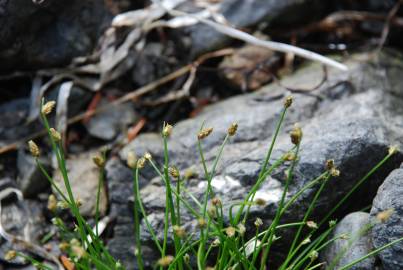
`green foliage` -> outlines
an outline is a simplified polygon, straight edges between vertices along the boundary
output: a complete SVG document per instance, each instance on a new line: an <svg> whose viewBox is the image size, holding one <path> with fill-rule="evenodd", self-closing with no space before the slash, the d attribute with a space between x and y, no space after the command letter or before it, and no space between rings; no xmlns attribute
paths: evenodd
<svg viewBox="0 0 403 270"><path fill-rule="evenodd" d="M238 128L237 124L232 124L219 149L211 168L207 166L204 156L203 141L212 132L212 128L201 128L197 136L199 153L207 185L204 196L201 202L187 190L185 184L186 177L182 176L177 168L170 166L168 151L169 146L168 139L172 131L172 126L167 125L163 126L162 137L164 148L164 163L161 170L148 152L137 161L131 152L128 159L128 165L133 170L134 218L134 229L137 264L139 269L145 269L142 253L142 246L140 238L141 220L143 220L161 257L155 264L155 268L182 269L235 269L262 270L266 269L274 241L281 241L280 235L285 228L295 228L295 234L285 259L279 269L284 270L315 269L324 266L318 259L318 253L333 242L346 236L342 235L329 238L337 222L329 220L333 214L353 193L361 185L387 161L397 151L391 151L340 200L322 221L316 223L310 220L317 201L327 183L340 174L332 160L328 161L322 174L313 179L287 200L286 195L293 177L294 169L298 161L302 132L299 127L295 127L290 134L294 146L278 160L270 160L273 150L288 110L293 99L287 98L281 113L272 139L258 177L243 200L228 206L230 219L228 224L224 220L224 211L223 202L215 196L211 184L224 149ZM41 116L46 129L63 178L67 196L62 192L37 159L38 165L75 219L76 227L74 231L69 230L60 218L55 218L55 224L60 228L60 235L65 241L64 249L68 256L75 263L76 269L124 269L108 252L99 236L97 225L94 231L80 214L80 210L71 188L67 172L62 143L55 134L55 130L50 128L47 118L50 110L41 110ZM157 233L151 225L141 199L139 188L139 172L148 163L160 177L166 188L166 204L165 219L162 243L157 237ZM284 189L275 215L271 224L264 224L260 218L250 222L250 210L253 205L263 205L264 201L255 199L256 193L263 183L274 170L289 162ZM316 186L316 191L302 220L287 224L280 224L282 216L305 191ZM198 223L198 232L186 232L181 223L181 215L185 211L190 212ZM94 159L100 170L99 186L103 185L105 153ZM401 238L341 268L347 269L359 262L402 240ZM97 194L96 222L99 220L99 201L100 187ZM247 222L255 224L254 231L246 231ZM168 240L173 237L174 249L168 249ZM34 148L35 158L39 156L39 149ZM192 202L187 201L185 197L190 197ZM168 234L171 227L174 234ZM38 261L33 261L36 265L40 265ZM334 261L331 265L338 263Z"/></svg>

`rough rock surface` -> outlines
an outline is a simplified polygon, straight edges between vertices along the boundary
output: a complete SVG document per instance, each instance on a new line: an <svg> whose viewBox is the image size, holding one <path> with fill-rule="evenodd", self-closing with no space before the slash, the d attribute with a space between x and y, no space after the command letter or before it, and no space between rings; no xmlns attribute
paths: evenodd
<svg viewBox="0 0 403 270"><path fill-rule="evenodd" d="M104 5L103 1L82 1L72 0L68 6L56 0L37 1L42 3L37 5L33 1L17 0L0 1L0 62L2 63L0 70L11 70L18 67L20 69L30 69L38 67L43 68L52 66L56 66L69 63L73 57L83 55L90 52L95 44L103 26L109 19L109 15Z"/></svg>
<svg viewBox="0 0 403 270"><path fill-rule="evenodd" d="M288 196L294 194L299 188L324 171L324 162L332 157L342 173L339 178L329 181L318 202L318 206L312 215L313 220L318 220L326 214L354 184L386 155L391 144L403 145L401 137L403 117L403 86L399 75L402 71L401 56L392 51L387 54L382 54L377 62L356 61L354 57L345 63L351 68L348 73L331 70L327 82L316 91L308 94L294 93L295 101L288 114L274 153L273 158L277 158L292 147L287 134L295 122L299 122L304 131L300 160L297 166L294 180L290 188ZM226 147L212 182L214 191L222 200L224 205L229 205L231 201L243 198L258 175L260 166L264 158L285 97L289 94L280 85L272 84L257 92L232 98L218 104L207 107L199 116L176 124L169 142L169 151L172 153L170 163L176 165L181 170L191 167L199 176L188 182L188 188L196 197L201 198L206 186L196 148L196 135L203 121L206 126L214 127L214 132L202 142L208 167L211 167L219 146L227 131L228 126L235 121L239 123L239 131ZM123 240L132 235L132 226L128 221L132 218L128 210L128 197L120 195L129 193L128 188L132 182L130 177L108 170L108 182L111 198L116 197L121 199L110 202L112 208L124 209L117 219L119 237ZM370 204L378 188L389 172L398 167L403 158L400 152L373 175L337 215L342 217L351 212L356 211ZM141 190L145 207L155 228L160 228L163 223L162 215L165 205L164 196L160 196L164 191L163 184L147 165L141 173L149 184ZM264 218L265 224L269 223L274 214L284 184L284 166L275 171L261 187L257 196L267 201L266 206L252 206L252 215ZM156 134L145 134L140 136L120 152L120 158L125 161L128 151L133 150L140 156L146 151L150 152L160 165L162 160L162 139ZM283 80L281 84L304 88L314 85L316 81L320 81L320 68L316 65L312 65ZM284 216L284 221L294 221L303 215L316 188L307 191ZM185 213L184 227L193 231L195 223L194 218ZM123 263L129 264L127 254L121 257ZM114 166L125 167L118 160L114 160ZM142 240L149 242L150 238L145 235ZM119 245L117 239L114 244Z"/></svg>
<svg viewBox="0 0 403 270"><path fill-rule="evenodd" d="M380 212L393 209L393 214L386 221L376 223L372 230L372 236L374 247L378 248L386 244L399 238L403 237L403 169L396 169L389 175L379 189L372 206L371 215L375 217ZM384 269L392 270L403 269L403 242L399 242L391 247L384 250L379 254Z"/></svg>
<svg viewBox="0 0 403 270"><path fill-rule="evenodd" d="M75 198L82 202L82 206L80 207L80 211L83 216L94 216L96 209L96 200L99 181L99 168L93 163L92 159L97 153L89 152L78 155L73 155L68 158L66 162L71 188ZM99 209L101 215L105 214L108 206L108 202L105 187L103 186L101 190ZM55 182L67 197L67 191L65 187L61 173L57 171L54 178Z"/></svg>
<svg viewBox="0 0 403 270"><path fill-rule="evenodd" d="M333 237L336 237L345 234L346 238L339 239L330 244L324 253L323 256L328 266L332 265L332 269L338 269L347 264L368 254L372 249L371 235L369 230L370 226L370 214L363 212L354 212L343 218L337 225L333 232ZM375 257L371 257L350 268L353 270L372 270L375 266ZM339 259L338 256L342 256Z"/></svg>

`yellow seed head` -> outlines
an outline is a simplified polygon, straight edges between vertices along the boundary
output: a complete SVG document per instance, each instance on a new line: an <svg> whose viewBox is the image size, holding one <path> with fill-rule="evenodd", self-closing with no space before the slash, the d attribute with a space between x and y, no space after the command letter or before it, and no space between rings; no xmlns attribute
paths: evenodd
<svg viewBox="0 0 403 270"><path fill-rule="evenodd" d="M48 210L52 211L53 213L57 208L57 201L56 197L52 194L50 196L49 194L47 205Z"/></svg>
<svg viewBox="0 0 403 270"><path fill-rule="evenodd" d="M259 227L263 225L263 223L262 219L258 218L257 217L254 223L256 227Z"/></svg>
<svg viewBox="0 0 403 270"><path fill-rule="evenodd" d="M190 261L190 256L187 252L183 257L183 259L185 263L189 263Z"/></svg>
<svg viewBox="0 0 403 270"><path fill-rule="evenodd" d="M93 159L94 164L99 168L103 168L105 165L105 160L102 156L98 155L96 156L94 156Z"/></svg>
<svg viewBox="0 0 403 270"><path fill-rule="evenodd" d="M344 233L340 235L340 239L347 240L351 239L350 238L350 235L348 233Z"/></svg>
<svg viewBox="0 0 403 270"><path fill-rule="evenodd" d="M311 228L312 229L318 229L317 223L316 223L313 221L307 221L306 223L307 227Z"/></svg>
<svg viewBox="0 0 403 270"><path fill-rule="evenodd" d="M58 131L53 128L50 128L50 133L52 137L55 142L60 142L61 140L61 135Z"/></svg>
<svg viewBox="0 0 403 270"><path fill-rule="evenodd" d="M301 128L297 125L296 124L290 134L291 142L296 145L297 145L301 142L302 136L302 132Z"/></svg>
<svg viewBox="0 0 403 270"><path fill-rule="evenodd" d="M221 200L217 197L213 198L211 202L213 206L217 206L218 207L222 206L222 204Z"/></svg>
<svg viewBox="0 0 403 270"><path fill-rule="evenodd" d="M168 256L163 257L158 260L157 264L162 267L167 267L171 264L174 259L174 257L170 255L166 255Z"/></svg>
<svg viewBox="0 0 403 270"><path fill-rule="evenodd" d="M136 168L138 160L136 154L132 151L130 151L127 156L127 164L129 168L134 169Z"/></svg>
<svg viewBox="0 0 403 270"><path fill-rule="evenodd" d="M238 230L240 235L242 236L244 235L246 231L246 227L245 226L243 223L239 223L237 226Z"/></svg>
<svg viewBox="0 0 403 270"><path fill-rule="evenodd" d="M147 152L144 154L144 158L149 161L151 161L152 157L151 153Z"/></svg>
<svg viewBox="0 0 403 270"><path fill-rule="evenodd" d="M335 220L330 220L329 223L329 227L334 227L337 223L337 221Z"/></svg>
<svg viewBox="0 0 403 270"><path fill-rule="evenodd" d="M316 250L312 250L309 254L308 257L312 260L310 261L315 261L318 257L319 254L318 253Z"/></svg>
<svg viewBox="0 0 403 270"><path fill-rule="evenodd" d="M308 237L309 238L305 238L301 243L301 245L305 245L310 243L311 241L312 240Z"/></svg>
<svg viewBox="0 0 403 270"><path fill-rule="evenodd" d="M61 242L59 245L59 249L64 252L66 252L70 246L70 244L66 242Z"/></svg>
<svg viewBox="0 0 403 270"><path fill-rule="evenodd" d="M61 210L67 209L69 208L69 204L65 201L64 200L62 201L58 201L57 204L57 208L59 209L63 209Z"/></svg>
<svg viewBox="0 0 403 270"><path fill-rule="evenodd" d="M165 137L169 137L172 133L173 126L169 124L165 124L163 128L162 135Z"/></svg>
<svg viewBox="0 0 403 270"><path fill-rule="evenodd" d="M340 171L338 169L334 168L333 167L330 171L331 176L336 177L340 176Z"/></svg>
<svg viewBox="0 0 403 270"><path fill-rule="evenodd" d="M138 159L137 163L137 167L140 169L144 168L145 166L146 160L143 156L142 158Z"/></svg>
<svg viewBox="0 0 403 270"><path fill-rule="evenodd" d="M229 228L228 226L225 230L226 235L227 233L227 236L231 238L235 236L236 230L234 227L230 226Z"/></svg>
<svg viewBox="0 0 403 270"><path fill-rule="evenodd" d="M205 219L201 218L199 218L198 221L198 227L202 229L206 227L207 225L207 223Z"/></svg>
<svg viewBox="0 0 403 270"><path fill-rule="evenodd" d="M86 256L86 252L82 246L74 245L72 246L71 247L71 252L73 253L74 257L78 258L78 259L82 258Z"/></svg>
<svg viewBox="0 0 403 270"><path fill-rule="evenodd" d="M238 128L238 124L236 123L232 123L230 127L228 129L228 135L230 136L234 136L236 133Z"/></svg>
<svg viewBox="0 0 403 270"><path fill-rule="evenodd" d="M212 243L211 245L214 247L218 247L221 243L219 238L215 238L215 239Z"/></svg>
<svg viewBox="0 0 403 270"><path fill-rule="evenodd" d="M217 212L215 207L211 205L210 205L207 210L207 212L210 218L211 217L213 219L217 217Z"/></svg>
<svg viewBox="0 0 403 270"><path fill-rule="evenodd" d="M176 225L174 225L173 228L173 232L180 238L184 238L186 236L186 232L184 228L180 226Z"/></svg>
<svg viewBox="0 0 403 270"><path fill-rule="evenodd" d="M397 146L390 146L388 150L389 155L392 155L398 152L398 150L399 150Z"/></svg>
<svg viewBox="0 0 403 270"><path fill-rule="evenodd" d="M197 174L193 169L189 168L190 169L186 169L184 173L184 178L186 179L190 179L197 176Z"/></svg>
<svg viewBox="0 0 403 270"><path fill-rule="evenodd" d="M265 206L267 202L263 199L261 198L257 198L254 202L256 205L261 206Z"/></svg>
<svg viewBox="0 0 403 270"><path fill-rule="evenodd" d="M207 137L212 133L213 129L211 126L210 128L206 128L201 130L198 134L197 136L199 140L201 140Z"/></svg>
<svg viewBox="0 0 403 270"><path fill-rule="evenodd" d="M293 97L292 96L288 96L284 101L284 106L285 108L289 108L292 104L293 100Z"/></svg>
<svg viewBox="0 0 403 270"><path fill-rule="evenodd" d="M286 152L288 153L284 154L283 159L286 161L292 161L296 159L296 155L295 154L291 152Z"/></svg>
<svg viewBox="0 0 403 270"><path fill-rule="evenodd" d="M392 208L379 212L376 216L376 219L380 222L384 223L389 220L389 219L394 212L394 209Z"/></svg>
<svg viewBox="0 0 403 270"><path fill-rule="evenodd" d="M175 179L178 179L180 175L179 170L174 166L170 167L168 169L169 174Z"/></svg>
<svg viewBox="0 0 403 270"><path fill-rule="evenodd" d="M326 161L326 169L329 170L329 171L335 167L335 164L333 159L330 159Z"/></svg>
<svg viewBox="0 0 403 270"><path fill-rule="evenodd" d="M29 149L33 157L39 157L40 153L40 151L38 145L32 140L31 139L28 143Z"/></svg>
<svg viewBox="0 0 403 270"><path fill-rule="evenodd" d="M54 101L49 101L47 102L43 105L43 106L41 111L43 115L47 115L51 113L54 108L56 104L56 102Z"/></svg>
<svg viewBox="0 0 403 270"><path fill-rule="evenodd" d="M5 254L4 258L6 261L10 261L16 258L17 254L18 253L14 250L10 250Z"/></svg>

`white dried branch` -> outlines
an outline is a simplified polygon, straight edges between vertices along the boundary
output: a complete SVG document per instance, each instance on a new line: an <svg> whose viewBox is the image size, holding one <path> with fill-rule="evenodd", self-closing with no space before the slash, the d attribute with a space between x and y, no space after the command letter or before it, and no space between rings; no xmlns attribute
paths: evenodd
<svg viewBox="0 0 403 270"><path fill-rule="evenodd" d="M206 19L196 14L191 14L174 9L166 6L158 0L153 0L153 2L159 5L165 9L169 14L175 17L182 16L187 16L193 18L202 23L212 27L217 31L222 33L233 38L238 39L251 44L267 48L272 50L281 52L286 53L293 53L303 58L319 62L325 65L334 67L344 71L348 70L347 66L336 61L332 59L311 51L287 44L273 41L268 41L259 39L249 34L242 31L229 26L218 23L208 19Z"/></svg>

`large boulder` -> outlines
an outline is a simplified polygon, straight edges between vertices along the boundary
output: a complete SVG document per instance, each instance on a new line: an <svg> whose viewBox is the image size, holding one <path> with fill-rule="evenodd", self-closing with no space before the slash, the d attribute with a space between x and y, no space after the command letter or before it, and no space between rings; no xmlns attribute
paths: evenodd
<svg viewBox="0 0 403 270"><path fill-rule="evenodd" d="M289 198L304 185L324 171L325 160L333 157L341 172L340 177L329 181L310 219L319 221L353 186L362 177L388 153L388 147L393 144L402 145L402 128L397 124L402 122L403 86L399 75L402 71L401 56L392 52L383 55L375 62L356 61L354 57L345 63L350 67L349 73L330 71L328 79L316 92L294 93L295 101L288 114L273 154L273 159L283 154L292 147L287 134L295 122L300 122L304 132L299 162L295 170L295 176L287 196ZM225 148L212 183L215 194L220 197L225 207L244 197L256 179L263 161L283 104L283 100L289 93L279 85L272 84L254 93L232 98L220 103L207 107L199 116L176 124L169 142L169 151L173 153L169 163L178 166L181 171L191 168L196 176L187 182L188 190L201 200L206 189L206 185L196 146L197 142L196 135L204 120L206 126L214 126L214 132L202 142L208 167L211 167L229 125L234 121L239 123L239 131ZM356 211L370 204L379 186L385 178L403 159L399 152L366 181L362 187L357 190L353 199L349 201L334 216L340 218L351 212ZM142 174L148 183L141 191L143 203L154 228L162 228L165 205L163 184L147 165ZM260 216L267 225L273 217L284 187L284 173L288 166L282 166L274 172L260 188L256 196L267 201L266 206L252 206L252 216ZM145 134L140 136L121 151L120 158L124 160L131 149L140 155L147 151L151 152L157 163L161 164L163 157L162 139L156 134ZM321 79L318 65L311 65L282 80L282 84L304 88ZM315 187L304 193L300 200L285 213L284 221L295 221L303 216L317 188ZM121 177L109 170L109 191L113 194L116 181L121 186L130 187L132 179L127 176ZM132 233L130 218L122 214L116 219L121 233L123 228ZM188 230L195 230L195 219L184 210L183 225ZM130 198L122 196L119 202L111 202L112 206L125 209L130 206ZM146 232L143 236L144 243L150 243L150 237ZM284 242L288 239L286 235L282 235ZM126 210L120 213L132 213ZM159 232L157 237L163 237Z"/></svg>
<svg viewBox="0 0 403 270"><path fill-rule="evenodd" d="M370 225L370 214L363 212L354 212L343 218L333 231L333 237L339 237L338 239L330 244L324 253L323 256L327 264L330 269L338 269L366 255L372 251L372 245L371 236L369 231ZM372 270L375 266L375 257L370 257L355 265L350 269L354 270Z"/></svg>
<svg viewBox="0 0 403 270"><path fill-rule="evenodd" d="M91 0L87 1L79 1L75 0L71 1L67 4L63 2L53 0L37 1L13 0L0 1L0 63L1 61L0 71L9 71L15 69L31 69L51 67L64 65L69 63L73 57L84 55L90 53L99 37L105 24L110 20L110 16L102 1Z"/></svg>
<svg viewBox="0 0 403 270"><path fill-rule="evenodd" d="M387 214L391 210L391 217L379 220L372 228L372 239L375 248L379 248L393 241L403 237L403 169L396 169L389 175L380 187L372 205L371 214L375 219L380 212L386 211ZM381 261L384 269L393 270L403 269L403 243L402 241L382 251L379 255Z"/></svg>

